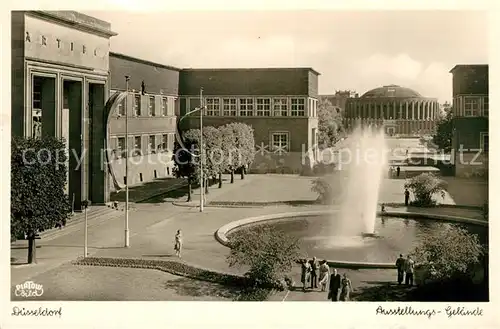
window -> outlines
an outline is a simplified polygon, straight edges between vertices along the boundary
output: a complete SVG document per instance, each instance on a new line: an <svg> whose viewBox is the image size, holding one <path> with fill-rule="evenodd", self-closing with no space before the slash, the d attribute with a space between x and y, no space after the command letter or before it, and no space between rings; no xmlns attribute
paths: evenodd
<svg viewBox="0 0 500 329"><path fill-rule="evenodd" d="M253 99L251 98L241 98L240 101L240 111L239 115L242 116L253 116Z"/></svg>
<svg viewBox="0 0 500 329"><path fill-rule="evenodd" d="M273 115L276 116L287 116L288 108L288 103L287 98L277 98L273 99Z"/></svg>
<svg viewBox="0 0 500 329"><path fill-rule="evenodd" d="M223 115L226 116L236 116L237 114L237 100L235 99L230 99L226 98L224 99L223 100Z"/></svg>
<svg viewBox="0 0 500 329"><path fill-rule="evenodd" d="M489 116L489 97L487 96L483 98L483 116Z"/></svg>
<svg viewBox="0 0 500 329"><path fill-rule="evenodd" d="M148 141L148 149L150 153L153 153L155 151L156 147L155 135L150 135Z"/></svg>
<svg viewBox="0 0 500 329"><path fill-rule="evenodd" d="M220 103L218 98L207 98L206 101L206 115L211 116L219 116L220 114Z"/></svg>
<svg viewBox="0 0 500 329"><path fill-rule="evenodd" d="M464 103L464 116L478 116L479 112L479 98L475 97L466 97Z"/></svg>
<svg viewBox="0 0 500 329"><path fill-rule="evenodd" d="M118 104L118 110L117 108L118 115L123 116L127 115L126 114L125 109L125 98L123 101Z"/></svg>
<svg viewBox="0 0 500 329"><path fill-rule="evenodd" d="M143 138L140 136L135 136L134 139L134 150L133 155L139 155L143 152L141 152L142 148L141 138Z"/></svg>
<svg viewBox="0 0 500 329"><path fill-rule="evenodd" d="M134 115L136 116L140 116L141 114L141 96L139 95L135 95L134 98Z"/></svg>
<svg viewBox="0 0 500 329"><path fill-rule="evenodd" d="M274 132L276 133L272 133L272 138L271 143L272 149L276 154L276 152L281 153L290 151L289 150L289 133L287 132Z"/></svg>
<svg viewBox="0 0 500 329"><path fill-rule="evenodd" d="M153 96L151 97L149 97L149 102L148 106L149 112L149 116L155 116L155 97Z"/></svg>
<svg viewBox="0 0 500 329"><path fill-rule="evenodd" d="M291 101L291 116L304 116L305 114L305 100L302 98L292 98Z"/></svg>
<svg viewBox="0 0 500 329"><path fill-rule="evenodd" d="M480 133L480 141L481 145L480 146L482 151L486 153L488 153L489 149L489 138L488 133Z"/></svg>
<svg viewBox="0 0 500 329"><path fill-rule="evenodd" d="M126 141L125 137L119 137L117 141L117 156L120 157L126 157Z"/></svg>
<svg viewBox="0 0 500 329"><path fill-rule="evenodd" d="M271 100L268 98L260 98L258 99L257 100L257 116L270 116L271 114Z"/></svg>
<svg viewBox="0 0 500 329"><path fill-rule="evenodd" d="M42 78L38 77L33 77L33 81L32 98L32 109L41 109L41 104Z"/></svg>
<svg viewBox="0 0 500 329"><path fill-rule="evenodd" d="M168 116L168 98L164 97L162 99L162 115L164 116Z"/></svg>
<svg viewBox="0 0 500 329"><path fill-rule="evenodd" d="M169 150L168 149L168 134L163 134L162 137L162 141L161 148L165 151Z"/></svg>

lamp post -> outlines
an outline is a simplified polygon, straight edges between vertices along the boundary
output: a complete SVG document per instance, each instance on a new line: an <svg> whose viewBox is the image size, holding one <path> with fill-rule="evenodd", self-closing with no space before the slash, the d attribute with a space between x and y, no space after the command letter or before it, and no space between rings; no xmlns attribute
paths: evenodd
<svg viewBox="0 0 500 329"><path fill-rule="evenodd" d="M203 212L204 208L204 200L205 184L203 172L203 108L204 110L203 101L203 88L200 88L200 212Z"/></svg>
<svg viewBox="0 0 500 329"><path fill-rule="evenodd" d="M130 247L129 222L129 174L128 168L129 158L128 160L129 155L129 151L128 120L128 104L129 94L128 96L129 88L129 84L130 76L125 76L126 84L126 88L125 111L125 147L126 151L125 168L125 178L126 182L125 187L125 240L124 247Z"/></svg>
<svg viewBox="0 0 500 329"><path fill-rule="evenodd" d="M89 205L89 201L85 200L82 203L83 208L84 206L84 219L85 217L84 226L84 257L87 257L88 255L88 220L87 209Z"/></svg>
<svg viewBox="0 0 500 329"><path fill-rule="evenodd" d="M203 212L204 208L204 185L203 162L203 152L202 148L203 142L203 110L206 108L203 104L203 88L200 88L200 107L187 112L184 116L180 117L177 123L177 130L176 132L177 138L183 149L189 153L193 157L198 157L192 153L188 150L186 148L183 144L182 139L180 136L180 124L183 119L190 115L199 111L200 113L200 154L198 155L199 159L200 175L199 173L200 179L200 212Z"/></svg>

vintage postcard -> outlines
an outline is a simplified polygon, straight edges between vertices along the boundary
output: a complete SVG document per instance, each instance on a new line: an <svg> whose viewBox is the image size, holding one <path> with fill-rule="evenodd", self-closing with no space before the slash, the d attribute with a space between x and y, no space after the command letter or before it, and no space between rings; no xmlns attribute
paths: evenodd
<svg viewBox="0 0 500 329"><path fill-rule="evenodd" d="M494 76L493 16L487 7L433 10L377 7L327 8L249 7L196 5L118 5L70 10L8 9L3 25L3 97L5 154L2 172L6 189L1 209L10 209L10 227L5 219L2 250L11 258L4 277L5 295L1 326L6 328L79 326L136 325L171 327L276 327L333 326L354 328L435 325L498 328L492 303L494 279L490 213L495 214L494 205L489 203L490 175L489 127L491 99L495 105Z"/></svg>

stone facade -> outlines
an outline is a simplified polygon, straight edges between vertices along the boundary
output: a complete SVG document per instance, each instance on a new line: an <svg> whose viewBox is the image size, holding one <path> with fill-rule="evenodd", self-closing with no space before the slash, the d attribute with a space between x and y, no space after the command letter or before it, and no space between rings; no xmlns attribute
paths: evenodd
<svg viewBox="0 0 500 329"><path fill-rule="evenodd" d="M351 129L358 125L372 125L384 127L388 135L413 135L432 134L436 126L440 113L439 104L437 99L423 97L418 93L410 89L394 85L390 85L370 90L358 98L351 98L347 99L345 115L345 124L346 128Z"/></svg>

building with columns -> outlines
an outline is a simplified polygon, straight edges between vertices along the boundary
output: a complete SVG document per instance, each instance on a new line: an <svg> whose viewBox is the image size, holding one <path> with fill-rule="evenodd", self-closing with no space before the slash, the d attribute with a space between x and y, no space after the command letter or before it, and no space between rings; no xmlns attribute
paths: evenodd
<svg viewBox="0 0 500 329"><path fill-rule="evenodd" d="M456 65L450 72L453 76L452 81L453 105L452 109L453 113L452 125L453 129L452 146L454 162L455 175L461 177L469 177L473 176L484 177L488 177L489 141L489 74L488 65L482 64L480 65Z"/></svg>
<svg viewBox="0 0 500 329"><path fill-rule="evenodd" d="M399 135L408 136L425 135L432 134L435 128L439 115L440 109L437 99L424 97L417 92L411 89L395 85L389 85L377 88L369 91L357 98L347 98L346 107L344 118L344 124L347 129L352 129L357 125L373 125L383 127L388 135Z"/></svg>

